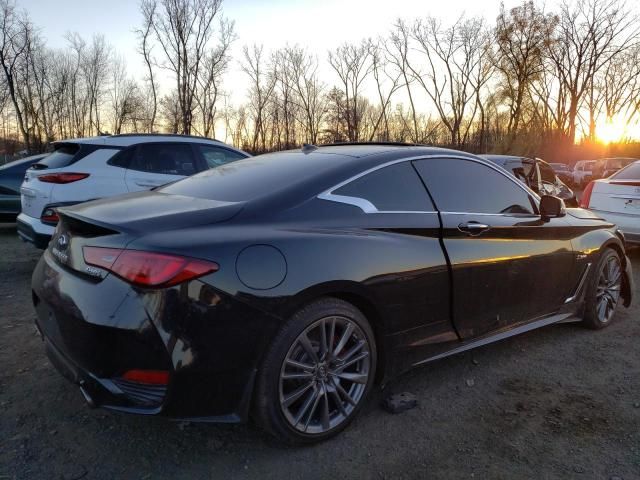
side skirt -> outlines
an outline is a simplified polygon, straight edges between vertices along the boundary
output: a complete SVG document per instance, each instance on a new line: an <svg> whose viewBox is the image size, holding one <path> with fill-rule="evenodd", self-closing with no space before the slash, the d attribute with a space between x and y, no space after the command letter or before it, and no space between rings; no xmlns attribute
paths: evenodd
<svg viewBox="0 0 640 480"><path fill-rule="evenodd" d="M556 323L566 323L577 322L581 320L572 313L559 313L537 320L485 337L465 343L451 350L412 364L415 366L421 365L469 350L505 339L545 326Z"/></svg>

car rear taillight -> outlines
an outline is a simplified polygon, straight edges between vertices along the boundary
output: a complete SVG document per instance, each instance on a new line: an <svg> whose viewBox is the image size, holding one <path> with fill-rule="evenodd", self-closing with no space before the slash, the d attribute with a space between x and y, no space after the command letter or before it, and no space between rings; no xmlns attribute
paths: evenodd
<svg viewBox="0 0 640 480"><path fill-rule="evenodd" d="M123 374L122 379L138 383L153 385L167 385L169 381L169 371L149 370L129 370Z"/></svg>
<svg viewBox="0 0 640 480"><path fill-rule="evenodd" d="M55 173L53 174L49 174L41 175L37 177L38 180L47 183L62 184L66 184L75 182L86 178L91 175L87 173Z"/></svg>
<svg viewBox="0 0 640 480"><path fill-rule="evenodd" d="M584 190L579 204L581 208L588 208L589 206L591 196L595 183L594 181L591 181Z"/></svg>
<svg viewBox="0 0 640 480"><path fill-rule="evenodd" d="M219 265L214 262L167 254L134 250L126 250L98 247L83 247L83 256L87 264L105 269L112 272L127 281L135 285L145 287L169 287L219 270Z"/></svg>
<svg viewBox="0 0 640 480"><path fill-rule="evenodd" d="M52 224L57 224L59 220L59 217L55 209L49 207L44 209L42 214L41 216L41 220L43 223Z"/></svg>

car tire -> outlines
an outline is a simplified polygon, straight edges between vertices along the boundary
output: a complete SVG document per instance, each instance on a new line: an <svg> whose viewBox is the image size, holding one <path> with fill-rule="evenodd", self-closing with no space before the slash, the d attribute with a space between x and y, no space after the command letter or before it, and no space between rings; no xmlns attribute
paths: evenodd
<svg viewBox="0 0 640 480"><path fill-rule="evenodd" d="M353 305L340 299L326 297L309 304L294 314L283 326L269 347L258 373L253 405L253 416L257 424L283 442L295 445L311 444L328 439L346 428L360 410L374 383L377 353L373 331L365 316Z"/></svg>
<svg viewBox="0 0 640 480"><path fill-rule="evenodd" d="M616 309L620 301L623 273L624 272L620 256L616 251L610 248L606 248L602 253L588 284L585 301L585 308L582 325L591 329L601 329L607 327L612 321L614 317Z"/></svg>

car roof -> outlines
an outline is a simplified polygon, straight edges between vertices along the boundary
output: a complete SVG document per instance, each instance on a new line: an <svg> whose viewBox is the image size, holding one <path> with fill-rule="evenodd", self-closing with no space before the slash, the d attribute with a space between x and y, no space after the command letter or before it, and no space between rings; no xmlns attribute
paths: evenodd
<svg viewBox="0 0 640 480"><path fill-rule="evenodd" d="M298 149L262 155L263 156L286 154L291 155L300 155L311 159L318 155L318 161L322 161L321 157L325 155L338 155L347 158L343 159L351 164L365 167L370 165L372 167L390 160L419 156L454 156L478 159L475 155L451 149L414 144L386 143L365 143L354 143L334 144L315 146L308 146Z"/></svg>
<svg viewBox="0 0 640 480"><path fill-rule="evenodd" d="M507 155L487 154L483 154L478 156L480 157L489 160L499 165L504 166L508 162L520 162L524 160L536 160L532 158L525 156Z"/></svg>
<svg viewBox="0 0 640 480"><path fill-rule="evenodd" d="M309 197L309 192L320 193L336 187L341 183L372 170L397 161L408 161L412 159L446 158L454 157L479 161L495 167L491 162L468 153L438 147L411 145L372 144L351 144L347 145L306 146L300 149L269 153L247 158L200 173L159 190L186 196L210 177L213 182L224 181L228 187L233 184L234 192L225 197L216 197L215 192L223 196L222 190L211 188L211 199L225 201L241 201L230 198L244 190L249 191L253 182L257 179L261 181L247 198L242 200L252 204L252 208L278 210L283 204L294 204ZM263 180L268 177L273 179L267 182Z"/></svg>
<svg viewBox="0 0 640 480"><path fill-rule="evenodd" d="M116 147L126 147L142 143L161 142L185 142L194 143L213 144L223 146L238 151L240 151L218 140L198 136L171 134L126 134L102 136L79 138L62 140L54 142L54 145L70 143L83 144L100 145Z"/></svg>

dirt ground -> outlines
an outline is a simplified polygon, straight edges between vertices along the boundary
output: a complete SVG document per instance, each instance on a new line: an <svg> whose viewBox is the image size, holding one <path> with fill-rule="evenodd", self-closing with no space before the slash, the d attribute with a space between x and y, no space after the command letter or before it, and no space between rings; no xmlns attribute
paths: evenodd
<svg viewBox="0 0 640 480"><path fill-rule="evenodd" d="M388 386L384 393L377 389L360 416L343 434L328 443L300 449L284 448L250 425L185 424L158 418L139 417L88 409L77 389L60 376L48 362L41 341L34 331L29 279L40 252L18 241L13 225L0 225L0 479L159 479L241 478L280 479L350 478L601 479L640 479L640 291L632 309L620 309L612 327L595 333L573 325L556 325L418 368ZM397 416L386 413L378 406L387 392L410 391L418 396L420 406ZM632 251L636 284L640 285L640 250Z"/></svg>

